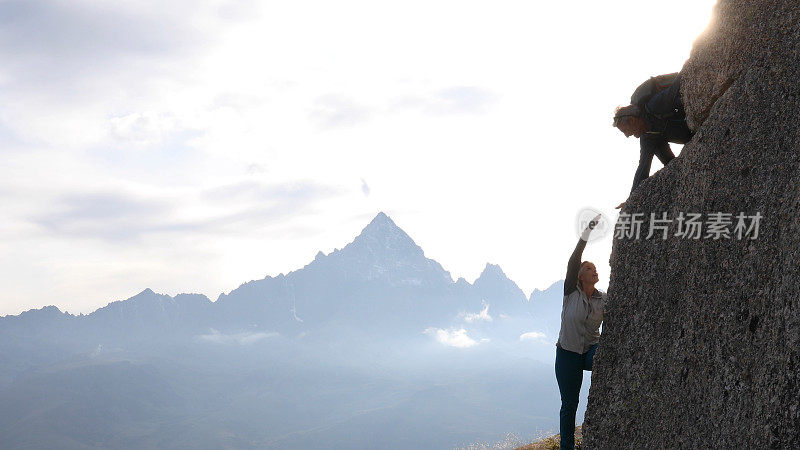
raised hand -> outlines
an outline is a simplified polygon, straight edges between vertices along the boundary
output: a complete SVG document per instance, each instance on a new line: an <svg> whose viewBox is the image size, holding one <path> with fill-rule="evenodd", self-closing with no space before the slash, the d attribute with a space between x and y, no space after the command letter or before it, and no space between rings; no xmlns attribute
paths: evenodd
<svg viewBox="0 0 800 450"><path fill-rule="evenodd" d="M594 229L599 222L602 217L602 215L600 214L598 214L589 222L588 227L590 229Z"/></svg>

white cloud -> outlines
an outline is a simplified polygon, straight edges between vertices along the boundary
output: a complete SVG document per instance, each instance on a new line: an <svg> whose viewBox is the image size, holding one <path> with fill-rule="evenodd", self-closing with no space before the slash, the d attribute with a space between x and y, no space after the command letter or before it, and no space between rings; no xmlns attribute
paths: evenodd
<svg viewBox="0 0 800 450"><path fill-rule="evenodd" d="M470 86L454 86L440 89L426 96L406 96L394 101L390 109L415 109L427 114L438 115L467 113L474 114L486 112L497 99L496 95L488 89Z"/></svg>
<svg viewBox="0 0 800 450"><path fill-rule="evenodd" d="M431 327L425 330L423 333L434 337L442 344L458 348L468 348L477 345L477 342L468 336L466 329L462 328L457 330L453 329L448 330Z"/></svg>
<svg viewBox="0 0 800 450"><path fill-rule="evenodd" d="M490 322L494 319L490 316L488 312L489 306L487 303L483 302L484 308L478 313L469 313L465 314L464 320L468 323L481 322Z"/></svg>
<svg viewBox="0 0 800 450"><path fill-rule="evenodd" d="M534 331L532 332L526 332L521 335L520 336L519 340L522 341L543 342L547 342L545 333L539 332Z"/></svg>
<svg viewBox="0 0 800 450"><path fill-rule="evenodd" d="M311 209L319 202L345 194L341 188L307 181L268 184L254 181L244 181L237 183L218 186L201 191L199 203L195 193L164 189L147 195L119 190L102 190L59 193L49 203L45 202L38 212L28 217L28 223L35 225L55 236L82 237L105 240L119 244L128 241L138 241L144 237L157 234L213 233L234 234L246 233L245 229L257 229Z"/></svg>
<svg viewBox="0 0 800 450"><path fill-rule="evenodd" d="M369 119L370 113L369 109L361 105L346 97L335 95L327 95L319 97L315 100L313 109L308 116L320 128L325 129L341 127L349 127Z"/></svg>
<svg viewBox="0 0 800 450"><path fill-rule="evenodd" d="M109 117L108 124L110 134L116 141L129 143L140 146L152 146L157 145L164 141L169 134L174 132L179 126L177 118L172 114L168 113L154 112L138 112L119 116Z"/></svg>
<svg viewBox="0 0 800 450"><path fill-rule="evenodd" d="M265 339L278 336L279 334L275 332L244 332L232 334L223 334L214 329L211 329L209 334L200 335L196 338L198 341L219 344L229 344L250 345Z"/></svg>

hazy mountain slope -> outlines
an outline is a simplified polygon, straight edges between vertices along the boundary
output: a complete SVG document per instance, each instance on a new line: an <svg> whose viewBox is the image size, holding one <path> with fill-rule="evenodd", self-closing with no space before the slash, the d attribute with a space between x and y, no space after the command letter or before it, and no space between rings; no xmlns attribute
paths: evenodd
<svg viewBox="0 0 800 450"><path fill-rule="evenodd" d="M0 403L9 406L0 413L0 445L4 447L61 448L161 448L166 447L231 448L439 448L462 443L499 440L512 431L521 437L557 428L558 392L551 369L562 298L560 283L527 297L498 265L488 264L475 283L453 278L386 215L381 212L347 245L292 272L247 282L213 302L201 294L162 295L147 289L129 299L114 302L90 314L75 316L51 307L0 318Z"/></svg>

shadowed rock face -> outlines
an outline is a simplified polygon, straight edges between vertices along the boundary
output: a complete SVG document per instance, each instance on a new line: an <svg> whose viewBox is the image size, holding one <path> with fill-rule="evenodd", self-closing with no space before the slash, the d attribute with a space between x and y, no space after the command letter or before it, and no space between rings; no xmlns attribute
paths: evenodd
<svg viewBox="0 0 800 450"><path fill-rule="evenodd" d="M690 125L698 134L668 166L642 184L627 202L626 213L644 212L641 239L615 239L610 261L611 275L603 332L595 359L584 429L584 448L800 448L800 5L795 1L771 1L719 0L711 25L697 41L683 70L682 93ZM732 232L739 212L762 215L757 239L706 238L709 213L733 213ZM681 213L702 213L703 238L696 240L674 236L679 226L673 219L667 239L647 238L651 212L674 219Z"/></svg>

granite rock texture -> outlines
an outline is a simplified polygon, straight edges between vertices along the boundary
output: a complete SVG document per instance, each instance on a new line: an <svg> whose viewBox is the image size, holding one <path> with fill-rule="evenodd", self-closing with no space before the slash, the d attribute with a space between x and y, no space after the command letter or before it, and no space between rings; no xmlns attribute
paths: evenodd
<svg viewBox="0 0 800 450"><path fill-rule="evenodd" d="M697 40L683 71L682 95L691 127L698 133L675 160L641 184L630 197L623 213L644 213L640 238L615 239L611 256L611 276L600 346L595 356L584 430L584 449L653 448L800 448L800 3L796 1L768 1L720 0L708 29ZM700 213L703 227L700 240L677 236L679 214ZM712 239L708 224L714 213L732 213L731 238ZM738 239L734 231L740 211L749 216L761 213L757 239L751 234ZM651 213L671 219L666 240L660 233L647 240Z"/></svg>

